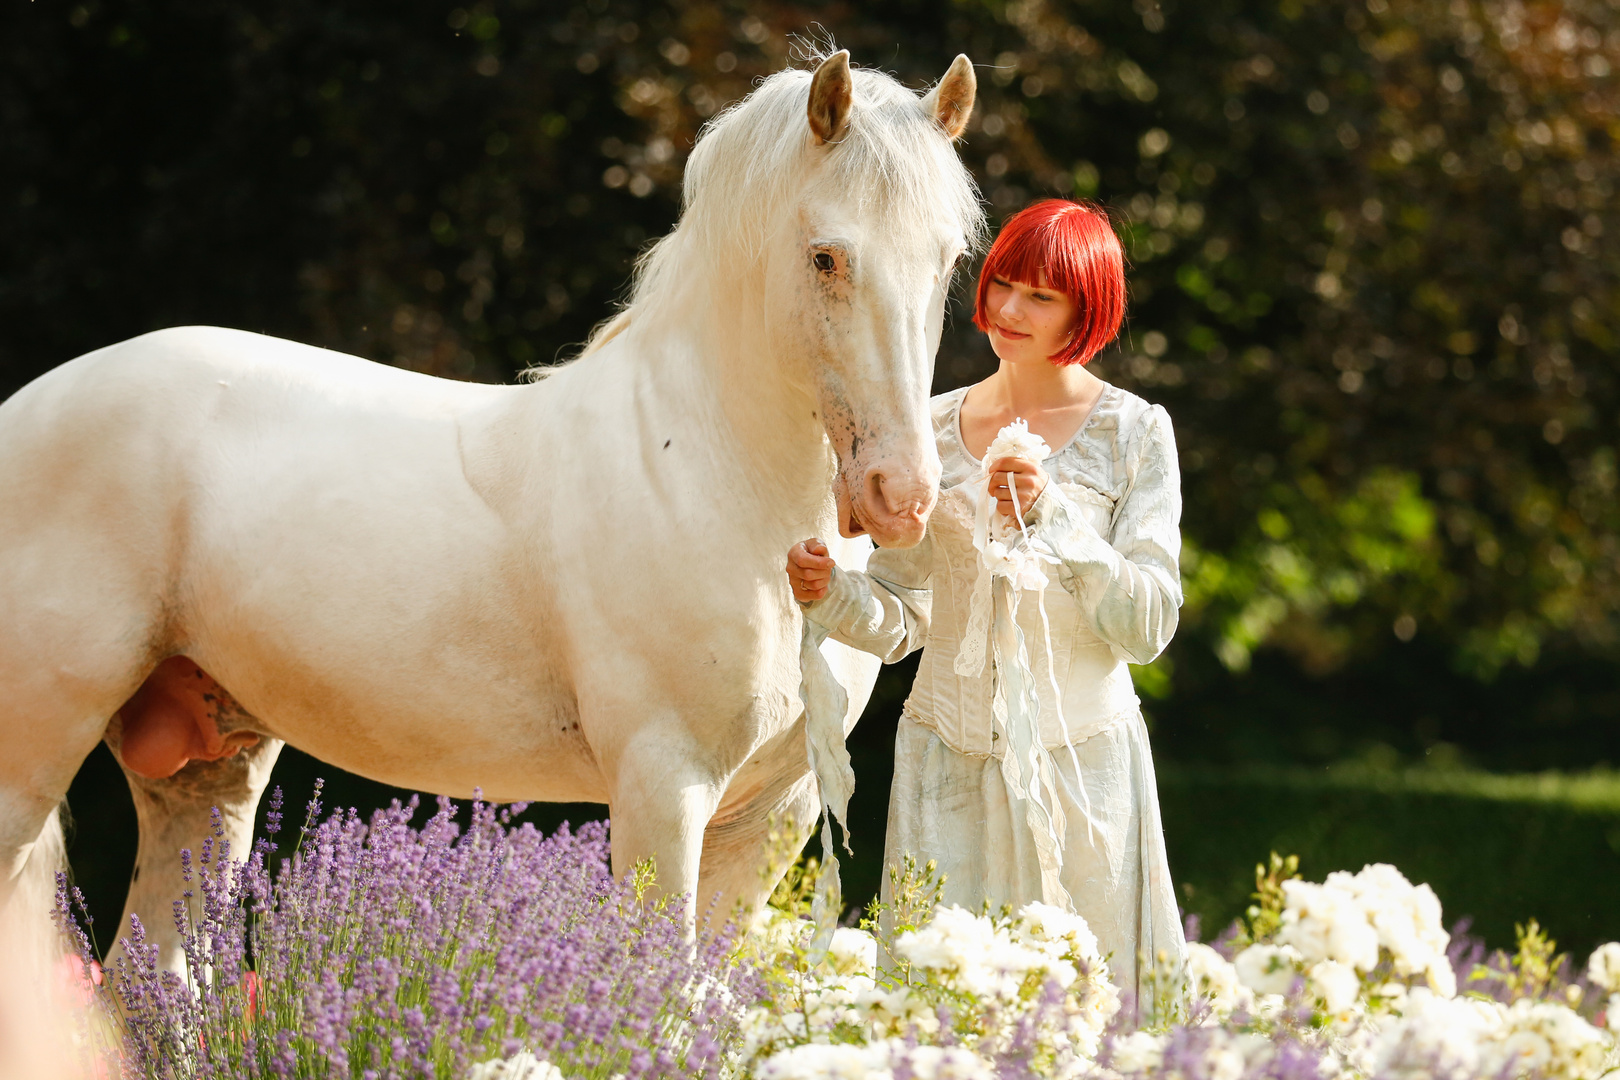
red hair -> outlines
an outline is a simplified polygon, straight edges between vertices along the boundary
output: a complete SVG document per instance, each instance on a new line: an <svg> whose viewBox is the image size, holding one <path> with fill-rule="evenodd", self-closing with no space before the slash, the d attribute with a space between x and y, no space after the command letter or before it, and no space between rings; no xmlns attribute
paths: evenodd
<svg viewBox="0 0 1620 1080"><path fill-rule="evenodd" d="M985 260L977 284L974 324L982 331L989 333L986 301L989 284L996 278L1028 285L1037 284L1043 270L1049 287L1069 295L1078 310L1069 343L1050 359L1057 364L1087 363L1116 337L1123 319L1125 303L1124 253L1104 210L1095 204L1050 198L1021 210L1004 223Z"/></svg>

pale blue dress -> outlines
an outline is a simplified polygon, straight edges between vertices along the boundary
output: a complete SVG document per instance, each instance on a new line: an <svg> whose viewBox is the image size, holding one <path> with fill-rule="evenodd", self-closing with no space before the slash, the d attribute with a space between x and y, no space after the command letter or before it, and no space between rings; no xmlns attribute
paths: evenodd
<svg viewBox="0 0 1620 1080"><path fill-rule="evenodd" d="M1175 630L1182 598L1179 576L1179 471L1170 419L1164 409L1109 384L1076 435L1042 463L1052 480L1029 513L1031 532L1057 556L1053 583L1042 594L1051 647L1049 661L1039 605L1023 593L1015 619L1030 647L1041 704L1039 726L1062 806L1061 869L1044 873L1036 834L1001 765L1006 740L993 717L996 666L986 662L977 675L959 675L956 658L969 634L971 596L980 581L971 488L983 483L981 466L962 443L959 412L965 388L933 398L932 411L942 470L941 496L923 541L911 550L875 550L864 572L836 570L826 597L805 607L806 615L838 640L892 662L921 647L925 652L899 724L884 858L891 867L909 852L920 864L933 859L946 876L945 901L974 909L1040 900L1061 902L1087 919L1124 990L1137 991L1137 957L1163 954L1178 968L1185 946L1167 862L1149 741L1128 665L1149 663L1163 651Z"/></svg>

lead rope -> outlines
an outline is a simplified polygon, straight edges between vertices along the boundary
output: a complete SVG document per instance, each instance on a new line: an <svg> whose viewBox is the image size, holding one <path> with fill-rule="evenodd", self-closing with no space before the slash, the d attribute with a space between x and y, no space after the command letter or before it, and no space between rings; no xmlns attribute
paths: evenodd
<svg viewBox="0 0 1620 1080"><path fill-rule="evenodd" d="M845 851L854 857L848 841L847 810L855 780L844 738L844 722L848 709L848 696L819 648L829 631L812 622L801 611L800 694L805 713L807 755L816 781L823 859L812 900L812 919L816 929L808 950L807 960L813 966L820 964L827 954L842 911L841 883L832 827L834 817L843 831Z"/></svg>

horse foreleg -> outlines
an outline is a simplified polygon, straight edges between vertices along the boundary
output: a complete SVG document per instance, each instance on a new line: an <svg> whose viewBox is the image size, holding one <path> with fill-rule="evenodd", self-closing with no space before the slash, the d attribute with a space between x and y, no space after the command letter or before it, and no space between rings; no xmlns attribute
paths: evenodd
<svg viewBox="0 0 1620 1080"><path fill-rule="evenodd" d="M705 830L719 803L722 783L702 768L695 747L676 747L648 739L641 747L633 748L619 760L610 804L612 865L616 876L622 877L647 860L652 860L655 893L685 897L688 928L695 927L693 898L697 891Z"/></svg>
<svg viewBox="0 0 1620 1080"><path fill-rule="evenodd" d="M120 724L114 722L106 738L123 767L133 797L139 828L139 849L117 943L108 955L109 966L121 954L132 916L139 917L149 943L158 945L160 967L177 972L185 967L182 939L174 917L174 904L189 887L183 877L180 850L187 849L199 856L206 839L214 835L212 812L216 807L232 859L243 860L249 855L256 808L283 744L280 740L264 738L232 756L218 760L193 760L171 776L155 779L131 770L122 757Z"/></svg>
<svg viewBox="0 0 1620 1080"><path fill-rule="evenodd" d="M798 777L771 784L734 805L724 805L709 823L704 839L698 896L702 899L716 898L712 916L718 921L735 916L747 923L755 918L786 871L798 857L818 818L814 775L804 771Z"/></svg>

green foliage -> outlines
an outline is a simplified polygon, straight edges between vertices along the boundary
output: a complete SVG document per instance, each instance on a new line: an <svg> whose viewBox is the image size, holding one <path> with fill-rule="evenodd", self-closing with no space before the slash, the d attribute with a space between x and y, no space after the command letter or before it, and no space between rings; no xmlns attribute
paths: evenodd
<svg viewBox="0 0 1620 1080"><path fill-rule="evenodd" d="M1239 923L1237 941L1244 945L1271 939L1282 926L1282 913L1285 906L1285 896L1282 886L1283 881L1299 879L1299 856L1293 855L1284 858L1271 851L1269 864L1257 864L1254 873L1255 884L1254 901L1245 911L1246 920Z"/></svg>
<svg viewBox="0 0 1620 1080"><path fill-rule="evenodd" d="M904 853L899 865L887 867L892 901L885 903L880 896L873 898L860 922L861 929L873 934L881 951L880 968L893 972L900 983L909 984L911 980L911 962L893 953L891 945L901 934L918 929L927 923L943 898L946 875L939 873L936 861L930 860L919 869L913 854Z"/></svg>
<svg viewBox="0 0 1620 1080"><path fill-rule="evenodd" d="M1568 959L1567 954L1558 954L1556 941L1550 938L1533 917L1525 924L1515 924L1516 950L1504 970L1480 965L1468 975L1471 982L1495 977L1506 983L1515 998L1543 999L1557 979L1559 969Z"/></svg>
<svg viewBox="0 0 1620 1080"><path fill-rule="evenodd" d="M1121 354L1100 359L1103 374L1168 404L1182 445L1191 551L1186 625L1231 668L1242 668L1261 643L1289 648L1309 670L1330 670L1420 632L1444 638L1459 668L1487 678L1506 664L1534 664L1545 644L1608 651L1614 642L1616 519L1612 495L1617 258L1597 239L1613 229L1615 50L1602 5L1320 4L1263 8L1230 2L1172 7L1023 3L997 8L1007 27L980 123L992 137L985 169L998 210L1041 192L1094 194L1119 211L1132 254L1132 327Z"/></svg>
<svg viewBox="0 0 1620 1080"><path fill-rule="evenodd" d="M938 8L886 1L817 10L818 23L856 56L922 87L963 50L982 65L981 96L962 148L998 217L1044 194L1094 197L1109 206L1131 251L1131 317L1120 347L1096 360L1098 373L1169 407L1184 464L1187 605L1174 659L1137 677L1164 717L1206 656L1241 672L1262 648L1284 648L1305 672L1382 671L1391 650L1415 639L1467 679L1487 679L1561 655L1614 658L1620 583L1614 348L1620 337L1616 124L1620 43L1599 0L1516 4L1335 1L1277 5L960 0ZM566 353L620 296L636 252L675 219L683 160L703 122L791 58L790 35L812 30L802 8L770 0L691 5L668 0L508 1L336 9L306 0L231 2L202 7L27 3L0 13L0 146L0 394L75 354L158 326L200 321L262 329L442 375L500 380ZM937 362L941 389L984 375L991 357L958 310Z"/></svg>

